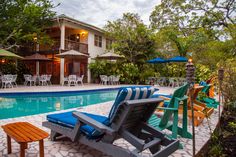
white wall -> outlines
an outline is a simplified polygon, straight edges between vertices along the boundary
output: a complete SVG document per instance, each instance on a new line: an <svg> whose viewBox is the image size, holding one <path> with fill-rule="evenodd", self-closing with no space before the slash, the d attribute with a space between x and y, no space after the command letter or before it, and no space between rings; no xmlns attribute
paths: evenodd
<svg viewBox="0 0 236 157"><path fill-rule="evenodd" d="M90 56L89 61L88 59L88 64L91 63L92 59L96 57L101 54L103 54L106 50L106 38L101 34L90 31L89 30L88 37L88 52ZM102 37L102 47L95 46L94 43L95 34L97 35L101 35ZM89 69L88 70L88 83L91 83L91 73Z"/></svg>
<svg viewBox="0 0 236 157"><path fill-rule="evenodd" d="M91 32L93 31L89 31L88 36L88 52L91 58L93 58L98 57L96 56L104 53L106 49L106 39L102 34ZM95 46L94 43L95 34L97 35L101 35L102 37L102 47Z"/></svg>

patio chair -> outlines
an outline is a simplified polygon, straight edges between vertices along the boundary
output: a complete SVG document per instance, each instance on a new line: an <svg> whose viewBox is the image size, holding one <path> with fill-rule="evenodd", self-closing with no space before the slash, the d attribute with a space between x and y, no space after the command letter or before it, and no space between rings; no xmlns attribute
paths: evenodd
<svg viewBox="0 0 236 157"><path fill-rule="evenodd" d="M74 85L74 87L77 83L77 79L76 75L69 75L68 80L68 86Z"/></svg>
<svg viewBox="0 0 236 157"><path fill-rule="evenodd" d="M101 80L100 84L107 85L108 83L108 76L104 75L100 75L100 80Z"/></svg>
<svg viewBox="0 0 236 157"><path fill-rule="evenodd" d="M47 84L52 85L51 80L51 76L53 75L49 74L51 75L46 75L46 78Z"/></svg>
<svg viewBox="0 0 236 157"><path fill-rule="evenodd" d="M154 88L144 87L129 87L120 89L117 95L117 97L109 113L108 117L80 112L69 112L56 114L47 116L47 121L42 125L51 129L51 139L55 140L58 136L63 135L69 137L73 141L77 141L83 144L98 150L108 155L116 157L140 157L142 152L149 149L153 157L165 157L173 153L179 146L179 140L170 140L161 132L147 124L147 122L155 110L159 103L164 100L157 98L150 99L150 97L154 91ZM122 138L129 142L135 148L132 152L126 148L113 144L115 140L119 139ZM149 99L142 99L147 98Z"/></svg>
<svg viewBox="0 0 236 157"><path fill-rule="evenodd" d="M47 80L47 75L41 75L39 78L39 84L43 86L46 85L48 85Z"/></svg>
<svg viewBox="0 0 236 157"><path fill-rule="evenodd" d="M114 77L115 76L111 75L107 77L108 83L108 84L113 85L115 83L113 81Z"/></svg>
<svg viewBox="0 0 236 157"><path fill-rule="evenodd" d="M216 99L209 96L209 92L211 89L213 85L211 84L207 84L207 83L202 81L199 85L205 86L204 87L202 90L202 91L205 95L206 96L201 99L203 100L200 100L201 102L206 104L208 108L209 107L212 107L217 108L219 104L218 100L217 102Z"/></svg>
<svg viewBox="0 0 236 157"><path fill-rule="evenodd" d="M68 86L68 81L69 81L68 77L64 77L63 82L62 86L63 84L63 86L67 83Z"/></svg>
<svg viewBox="0 0 236 157"><path fill-rule="evenodd" d="M16 84L17 76L18 75L12 75L12 85L15 85L17 88L17 82Z"/></svg>
<svg viewBox="0 0 236 157"><path fill-rule="evenodd" d="M175 88L173 87L178 87L179 85L178 79L173 77L174 78L169 78L169 87Z"/></svg>
<svg viewBox="0 0 236 157"><path fill-rule="evenodd" d="M119 79L120 81L120 76L113 76L113 84L117 85L120 84Z"/></svg>
<svg viewBox="0 0 236 157"><path fill-rule="evenodd" d="M160 86L165 86L166 82L166 78L164 77L160 77L159 79L158 77L157 84Z"/></svg>
<svg viewBox="0 0 236 157"><path fill-rule="evenodd" d="M156 114L161 110L165 111L164 112L163 116L160 118L156 117L158 116L156 115L153 115L149 120L149 124L156 128L160 130L168 129L168 130L172 131L172 134L170 136L171 138L176 139L177 137L177 135L179 135L185 138L192 138L192 137L191 133L188 132L187 125L188 120L187 109L188 108L187 105L188 98L186 95L188 87L188 84L182 86L175 90L172 96L171 97L170 101L168 101L164 103L162 103L162 107L157 107L157 109ZM179 127L178 124L178 117L180 106L182 106L182 127ZM154 94L153 97L156 97ZM160 97L158 94L157 97ZM170 119L173 117L173 120Z"/></svg>
<svg viewBox="0 0 236 157"><path fill-rule="evenodd" d="M2 88L5 88L9 87L13 88L12 82L13 78L12 75L3 75L2 78Z"/></svg>
<svg viewBox="0 0 236 157"><path fill-rule="evenodd" d="M80 76L82 77L77 77L76 84L78 84L80 82L83 87L83 81L84 75Z"/></svg>
<svg viewBox="0 0 236 157"><path fill-rule="evenodd" d="M38 76L33 76L26 74L24 74L24 78L25 80L24 85L27 86L29 82L29 84L30 86L35 85L36 85L37 77Z"/></svg>

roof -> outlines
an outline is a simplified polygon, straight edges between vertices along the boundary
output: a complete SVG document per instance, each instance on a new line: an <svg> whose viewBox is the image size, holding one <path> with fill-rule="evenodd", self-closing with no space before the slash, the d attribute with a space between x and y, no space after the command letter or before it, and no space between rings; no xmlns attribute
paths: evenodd
<svg viewBox="0 0 236 157"><path fill-rule="evenodd" d="M86 54L84 54L75 50L70 50L56 55L56 56L63 58L70 56L73 57L77 56L81 56L90 57Z"/></svg>
<svg viewBox="0 0 236 157"><path fill-rule="evenodd" d="M50 59L49 59L45 56L38 53L35 53L35 54L28 56L25 57L24 60L30 60L43 61L50 61Z"/></svg>
<svg viewBox="0 0 236 157"><path fill-rule="evenodd" d="M89 29L91 29L97 31L101 33L104 33L104 30L100 28L84 22L78 20L65 15L66 14L62 14L57 16L53 19L54 21L59 19L60 20L64 20L77 24Z"/></svg>

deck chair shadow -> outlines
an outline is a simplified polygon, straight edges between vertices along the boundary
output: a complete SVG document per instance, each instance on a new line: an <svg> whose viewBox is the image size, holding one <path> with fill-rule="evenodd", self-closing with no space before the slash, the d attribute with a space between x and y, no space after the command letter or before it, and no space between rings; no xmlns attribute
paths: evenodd
<svg viewBox="0 0 236 157"><path fill-rule="evenodd" d="M157 113L159 109L160 110L164 110L164 113L162 117L160 118L156 116L158 115L153 115L149 120L149 124L158 129L161 130L167 129L171 131L173 133L169 136L172 138L175 139L177 138L177 135L179 135L185 138L192 138L192 137L191 133L189 133L187 128L188 118L188 107L187 100L188 102L188 97L186 96L188 88L189 85L187 84L183 86L182 86L175 90L173 94L170 98L170 101L166 102L164 107L157 107ZM179 127L178 124L179 116L178 118L179 112L180 107L181 105L182 113L182 127Z"/></svg>
<svg viewBox="0 0 236 157"><path fill-rule="evenodd" d="M118 157L141 157L143 151L149 149L153 157L164 157L173 153L179 146L179 141L166 138L164 134L146 123L156 109L156 108L163 100L159 98L150 98L154 91L154 88L150 87L129 87L120 89L108 116L108 117L92 114L80 112L70 112L50 115L46 116L48 121L43 122L43 126L47 127L51 129L51 139L54 140L61 135L67 136L73 141L77 141L88 146L96 149L106 154ZM119 138L123 138L136 148L131 151L113 144L114 141Z"/></svg>

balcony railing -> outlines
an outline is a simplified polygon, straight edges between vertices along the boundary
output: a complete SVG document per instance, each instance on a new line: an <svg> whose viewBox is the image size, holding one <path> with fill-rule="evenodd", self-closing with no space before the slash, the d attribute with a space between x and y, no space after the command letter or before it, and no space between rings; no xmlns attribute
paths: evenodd
<svg viewBox="0 0 236 157"><path fill-rule="evenodd" d="M88 54L88 44L84 43L76 42L77 41L67 40L66 38L65 43L65 50L69 50L73 49L82 53L87 54ZM60 47L60 40L55 40L54 38L54 44L52 46L46 45L40 45L39 47L39 51L41 52L50 53L52 51L59 51ZM26 52L26 54L32 52L30 53L35 52L37 51L36 48L36 44L32 45L27 45L21 48L22 51Z"/></svg>
<svg viewBox="0 0 236 157"><path fill-rule="evenodd" d="M88 44L77 42L76 41L68 40L66 38L65 43L65 50L69 50L73 49L85 54L88 54Z"/></svg>

